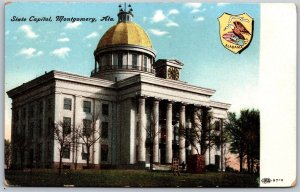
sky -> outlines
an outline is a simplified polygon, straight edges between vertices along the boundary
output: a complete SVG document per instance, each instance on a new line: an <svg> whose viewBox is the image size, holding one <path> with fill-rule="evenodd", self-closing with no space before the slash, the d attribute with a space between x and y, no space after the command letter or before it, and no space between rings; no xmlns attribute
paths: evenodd
<svg viewBox="0 0 300 192"><path fill-rule="evenodd" d="M237 4L219 3L215 4L193 3L132 3L134 17L133 21L139 25L146 31L150 38L157 55L156 59L178 59L184 64L180 79L190 84L217 90L211 99L232 104L230 111L237 112L243 108L258 108L258 90L259 70L260 8L258 4ZM94 65L93 53L102 35L117 22L118 3L12 3L5 6L5 92L14 88L45 73L44 71L59 70L89 77ZM254 19L254 32L252 41L249 47L240 54L235 54L223 47L220 40L218 19L224 12L232 14L239 14L246 13ZM10 139L11 119L11 101L5 93L5 138ZM96 18L97 22L80 22L56 21L56 16L73 17L83 17ZM40 22L28 21L32 15L36 18L51 17L53 22ZM110 16L115 21L99 21L103 16ZM25 21L12 21L14 16L28 19Z"/></svg>

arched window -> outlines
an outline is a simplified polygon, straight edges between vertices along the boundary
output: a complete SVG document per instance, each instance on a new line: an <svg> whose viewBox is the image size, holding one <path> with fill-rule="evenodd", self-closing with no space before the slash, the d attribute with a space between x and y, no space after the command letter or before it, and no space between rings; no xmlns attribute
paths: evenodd
<svg viewBox="0 0 300 192"><path fill-rule="evenodd" d="M143 64L144 71L147 71L148 58L145 54L144 57L144 66Z"/></svg>
<svg viewBox="0 0 300 192"><path fill-rule="evenodd" d="M135 69L137 68L137 63L138 55L136 54L132 54L132 68Z"/></svg>
<svg viewBox="0 0 300 192"><path fill-rule="evenodd" d="M110 54L106 54L108 55L105 55L105 63L106 67L104 68L109 69L112 67L110 67L111 65L111 58Z"/></svg>
<svg viewBox="0 0 300 192"><path fill-rule="evenodd" d="M123 66L123 54L119 53L118 56L117 60L118 58L118 68L122 68Z"/></svg>

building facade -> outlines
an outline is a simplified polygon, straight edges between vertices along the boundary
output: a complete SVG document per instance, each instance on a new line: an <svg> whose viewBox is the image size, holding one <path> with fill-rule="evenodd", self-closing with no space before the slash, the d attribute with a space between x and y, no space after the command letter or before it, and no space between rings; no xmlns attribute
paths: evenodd
<svg viewBox="0 0 300 192"><path fill-rule="evenodd" d="M149 163L162 164L171 164L174 157L178 158L180 163L187 162L188 154L197 154L201 150L199 145L195 140L195 146L190 143L185 135L179 134L180 130L188 131L196 127L197 123L201 125L201 114L210 113L212 126L219 140L222 140L223 125L227 118L227 110L231 105L210 100L216 90L191 85L180 80L180 71L183 67L183 63L175 59L156 59L156 53L148 36L143 29L132 21L133 14L131 9L127 11L120 8L117 24L113 26L102 36L94 53L95 59L95 65L90 77L83 76L57 71L52 71L10 90L8 94L12 101L12 167L19 168L29 167L46 168L58 167L59 161L59 143L52 128L63 122L62 130L68 124L71 136L75 128L84 129L88 123L98 131L99 138L90 148L89 163L95 167L148 167ZM63 166L72 168L76 165L80 168L85 166L87 158L87 148L84 142L79 138L75 148L73 144L64 146L62 161ZM217 143L205 152L206 164L214 164L221 170L225 170L225 162L223 145Z"/></svg>

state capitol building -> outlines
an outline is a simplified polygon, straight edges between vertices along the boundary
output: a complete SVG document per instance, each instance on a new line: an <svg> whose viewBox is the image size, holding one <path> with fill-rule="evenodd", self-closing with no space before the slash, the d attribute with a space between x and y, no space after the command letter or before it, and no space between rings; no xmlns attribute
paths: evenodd
<svg viewBox="0 0 300 192"><path fill-rule="evenodd" d="M12 101L12 159L11 166L15 168L35 167L40 168L57 168L60 161L59 144L54 136L53 127L62 121L71 130L76 127L89 127L91 123L99 132L100 137L95 144L91 146L89 161L94 167L109 168L147 168L151 162L158 165L164 165L171 164L174 157L178 158L180 163L187 162L188 155L197 153L200 149L198 145L193 146L186 141L186 137L179 135L179 129L192 129L198 113L210 112L217 131L221 134L227 117L228 104L210 100L216 90L192 85L180 80L180 76L183 63L175 59L156 59L156 53L146 32L138 25L132 21L133 14L131 10L127 11L120 8L118 15L118 22L104 33L94 52L95 64L89 77L54 70L21 85L7 92ZM76 148L71 145L64 145L62 164L64 168L74 168L75 163L80 168L84 168L87 158L87 149L84 144L79 142ZM205 154L206 164L215 164L221 172L225 170L224 152L222 146L216 146L209 149Z"/></svg>

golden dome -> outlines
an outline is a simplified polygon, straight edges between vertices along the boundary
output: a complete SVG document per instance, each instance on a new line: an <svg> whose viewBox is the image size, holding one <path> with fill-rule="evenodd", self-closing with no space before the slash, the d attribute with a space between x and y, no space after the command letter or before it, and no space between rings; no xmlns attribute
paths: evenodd
<svg viewBox="0 0 300 192"><path fill-rule="evenodd" d="M148 48L152 48L152 44L148 36L144 30L138 25L132 22L120 22L110 28L102 37L99 42L97 48L102 48L107 46L116 45L123 45L125 44L142 46Z"/></svg>

